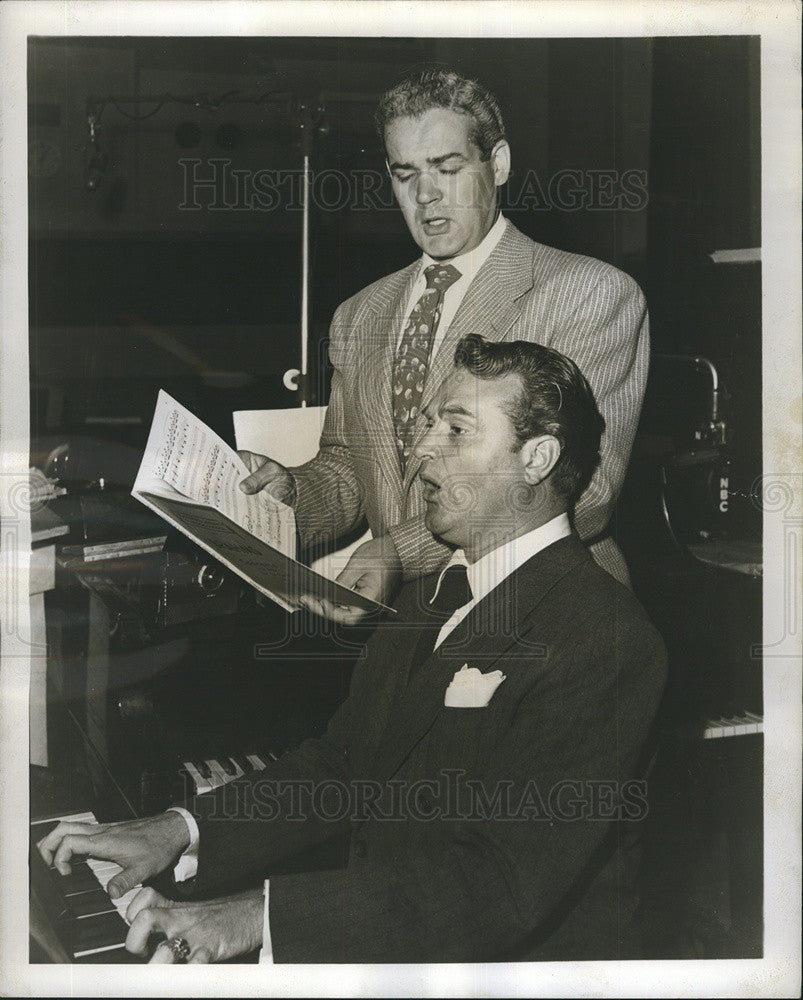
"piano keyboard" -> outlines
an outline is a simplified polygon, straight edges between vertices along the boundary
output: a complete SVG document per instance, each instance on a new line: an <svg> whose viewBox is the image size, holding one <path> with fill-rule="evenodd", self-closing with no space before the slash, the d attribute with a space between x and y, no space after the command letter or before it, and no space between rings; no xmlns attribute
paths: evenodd
<svg viewBox="0 0 803 1000"><path fill-rule="evenodd" d="M726 717L705 720L705 727L703 733L703 739L714 739L748 735L759 733L763 733L763 717L755 713L746 712L742 715L730 718Z"/></svg>
<svg viewBox="0 0 803 1000"><path fill-rule="evenodd" d="M90 858L71 861L71 874L63 876L52 866L46 866L36 846L59 822L98 823L93 813L86 812L31 822L31 854L30 859L32 896L40 898L46 921L72 962L137 962L143 960L125 951L125 942L129 926L125 918L128 906L141 887L137 886L118 899L112 900L106 891L107 884L121 869L115 862ZM272 752L184 761L181 769L186 789L190 795L204 794L245 774L265 770L269 762L278 758Z"/></svg>
<svg viewBox="0 0 803 1000"><path fill-rule="evenodd" d="M264 753L258 754L247 754L228 757L211 758L203 761L195 761L187 760L182 763L182 770L192 783L191 795L204 794L250 772L265 770L268 762L277 759L275 753Z"/></svg>
<svg viewBox="0 0 803 1000"><path fill-rule="evenodd" d="M106 892L106 886L113 876L122 870L120 866L110 861L90 858L71 862L72 872L68 875L62 875L52 866L47 868L35 845L61 821L92 824L98 823L93 813L89 812L31 823L32 862L38 857L49 881L49 895L58 900L57 932L67 951L75 961L92 961L94 956L103 955L107 961L135 961L135 957L126 952L124 945L128 930L125 914L129 904L142 886L136 886L117 900L112 900Z"/></svg>

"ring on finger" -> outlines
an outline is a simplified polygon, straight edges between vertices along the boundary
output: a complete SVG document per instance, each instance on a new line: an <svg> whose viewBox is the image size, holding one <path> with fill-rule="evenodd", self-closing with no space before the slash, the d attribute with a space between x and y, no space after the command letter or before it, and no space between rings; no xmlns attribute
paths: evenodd
<svg viewBox="0 0 803 1000"><path fill-rule="evenodd" d="M167 943L176 962L186 962L190 954L190 946L184 937L172 937Z"/></svg>

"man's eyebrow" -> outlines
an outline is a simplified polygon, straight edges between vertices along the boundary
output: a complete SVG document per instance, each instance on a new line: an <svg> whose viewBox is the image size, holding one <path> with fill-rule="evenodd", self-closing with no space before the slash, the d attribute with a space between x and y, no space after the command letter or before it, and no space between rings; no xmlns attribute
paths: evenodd
<svg viewBox="0 0 803 1000"><path fill-rule="evenodd" d="M476 415L471 411L464 407L458 404L450 404L446 403L436 411L439 416L448 415L461 415L472 419L476 419ZM432 401L422 409L422 413L427 420L434 419L434 413Z"/></svg>
<svg viewBox="0 0 803 1000"><path fill-rule="evenodd" d="M450 159L456 158L467 159L461 152L451 152L435 157L431 157L427 158L427 163L436 166ZM395 162L389 164L390 171L397 170L416 170L415 164Z"/></svg>
<svg viewBox="0 0 803 1000"><path fill-rule="evenodd" d="M465 159L465 156L459 152L450 152L437 157L432 157L427 159L427 162L433 165L438 165L450 159L456 158Z"/></svg>
<svg viewBox="0 0 803 1000"><path fill-rule="evenodd" d="M439 411L441 415L461 415L472 419L476 419L476 415L475 413L459 404L446 404Z"/></svg>

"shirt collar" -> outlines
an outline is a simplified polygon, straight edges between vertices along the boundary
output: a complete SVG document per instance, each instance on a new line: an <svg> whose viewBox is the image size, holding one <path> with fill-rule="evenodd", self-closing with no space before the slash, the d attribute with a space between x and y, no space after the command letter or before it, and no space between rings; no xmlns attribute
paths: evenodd
<svg viewBox="0 0 803 1000"><path fill-rule="evenodd" d="M424 252L422 257L419 275L423 275L424 269L431 264L448 263L457 268L461 275L470 281L486 261L501 239L505 231L507 224L505 217L500 213L495 222L480 244L472 250L446 261L437 261Z"/></svg>
<svg viewBox="0 0 803 1000"><path fill-rule="evenodd" d="M508 576L536 554L555 542L572 533L568 515L564 512L544 524L497 547L473 563L469 563L462 549L456 549L441 573L430 604L437 596L445 572L452 565L465 565L472 593L472 602L476 603L482 599Z"/></svg>

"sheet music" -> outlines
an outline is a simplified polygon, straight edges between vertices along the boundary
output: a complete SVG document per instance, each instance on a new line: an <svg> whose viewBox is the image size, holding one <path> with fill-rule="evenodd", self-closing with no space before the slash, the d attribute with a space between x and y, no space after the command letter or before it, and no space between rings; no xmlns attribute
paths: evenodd
<svg viewBox="0 0 803 1000"><path fill-rule="evenodd" d="M183 498L161 496L145 491L137 491L137 498L226 566L288 611L298 609L300 596L306 595L361 607L370 612L381 610L396 612L321 575L293 558L263 544L212 508L194 504Z"/></svg>
<svg viewBox="0 0 803 1000"><path fill-rule="evenodd" d="M246 531L287 555L295 556L295 519L293 510L263 491L249 495L242 492L238 484L250 471L231 447L190 412L165 392L160 390L146 454L151 454L151 473L154 478L195 503L214 508ZM154 490L154 482L141 483L138 476L137 487Z"/></svg>
<svg viewBox="0 0 803 1000"><path fill-rule="evenodd" d="M300 597L308 595L363 607L368 611L389 610L383 605L342 586L295 560L296 534L294 510L264 493L245 495L239 488L239 481L250 472L234 450L167 393L160 391L145 452L131 494L265 595L290 612L300 607Z"/></svg>

